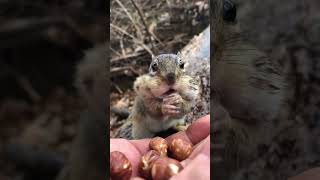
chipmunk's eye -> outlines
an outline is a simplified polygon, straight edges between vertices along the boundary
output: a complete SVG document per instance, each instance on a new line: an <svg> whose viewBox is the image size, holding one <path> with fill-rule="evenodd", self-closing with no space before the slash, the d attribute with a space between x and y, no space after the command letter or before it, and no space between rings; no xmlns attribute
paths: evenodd
<svg viewBox="0 0 320 180"><path fill-rule="evenodd" d="M184 63L183 62L178 66L182 69L184 68Z"/></svg>
<svg viewBox="0 0 320 180"><path fill-rule="evenodd" d="M224 0L223 7L223 19L228 22L234 22L236 18L237 10L235 4L229 0Z"/></svg>
<svg viewBox="0 0 320 180"><path fill-rule="evenodd" d="M151 66L152 71L154 71L154 72L158 70L158 65L155 63L154 62Z"/></svg>

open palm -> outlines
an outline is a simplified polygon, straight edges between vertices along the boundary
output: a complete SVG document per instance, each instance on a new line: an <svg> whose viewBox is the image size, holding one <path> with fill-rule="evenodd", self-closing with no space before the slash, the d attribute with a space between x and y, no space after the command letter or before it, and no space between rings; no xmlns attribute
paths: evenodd
<svg viewBox="0 0 320 180"><path fill-rule="evenodd" d="M194 146L193 152L188 158L180 163L184 166L184 170L177 175L171 178L176 180L185 179L183 180L194 179L201 180L210 179L210 116L208 115L195 121L190 125L186 131L182 131L172 135L166 138L169 143L173 137L178 137L187 141L191 142ZM140 160L141 156L146 153L149 149L149 145L150 139L135 140L117 139L110 139L110 152L119 151L125 154L131 163L133 172L131 177L137 179L142 179L137 177L138 175L138 167ZM196 169L202 170L198 172Z"/></svg>

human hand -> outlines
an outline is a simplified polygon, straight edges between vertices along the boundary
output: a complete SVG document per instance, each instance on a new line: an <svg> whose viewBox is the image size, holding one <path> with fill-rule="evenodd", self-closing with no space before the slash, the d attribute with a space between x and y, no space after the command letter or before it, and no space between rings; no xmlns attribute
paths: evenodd
<svg viewBox="0 0 320 180"><path fill-rule="evenodd" d="M288 179L289 180L311 180L320 179L320 167L315 168L311 169L310 169L301 173L301 174L295 176Z"/></svg>
<svg viewBox="0 0 320 180"><path fill-rule="evenodd" d="M192 154L185 160L180 163L185 167L179 174L171 178L173 180L192 180L190 179L205 180L210 179L210 116L208 115L195 121L188 127L186 131L182 131L172 135L165 139L170 142L174 138L178 137L182 139L192 143L194 146ZM132 179L143 179L138 177L138 167L140 160L141 156L146 153L149 149L149 145L150 139L135 140L117 139L110 139L110 152L117 151L123 152L132 164Z"/></svg>

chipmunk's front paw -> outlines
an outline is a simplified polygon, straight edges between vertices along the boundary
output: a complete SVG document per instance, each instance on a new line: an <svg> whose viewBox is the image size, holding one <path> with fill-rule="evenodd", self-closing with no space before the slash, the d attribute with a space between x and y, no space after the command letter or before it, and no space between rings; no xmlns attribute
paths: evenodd
<svg viewBox="0 0 320 180"><path fill-rule="evenodd" d="M167 104L163 104L162 106L162 110L161 108L163 114L165 115L169 115L173 116L171 115L176 115L180 114L180 108L176 106Z"/></svg>
<svg viewBox="0 0 320 180"><path fill-rule="evenodd" d="M163 103L165 104L176 105L176 106L180 104L181 104L181 103L183 100L181 96L177 93L172 93L174 94L171 94L167 96L163 99Z"/></svg>

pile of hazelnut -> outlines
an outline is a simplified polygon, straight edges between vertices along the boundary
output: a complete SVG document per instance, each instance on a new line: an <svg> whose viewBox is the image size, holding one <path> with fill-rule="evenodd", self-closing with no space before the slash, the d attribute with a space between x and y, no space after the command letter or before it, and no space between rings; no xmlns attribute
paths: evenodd
<svg viewBox="0 0 320 180"><path fill-rule="evenodd" d="M139 166L139 175L145 179L160 180L167 180L171 177L179 173L183 168L180 162L188 158L191 153L193 149L193 145L189 142L179 138L173 138L169 143L164 139L160 137L156 137L150 140L149 146L150 150L145 154L141 158ZM126 180L130 179L132 172L132 168L131 164L127 158L123 153L116 151L110 153L110 175L112 180Z"/></svg>

